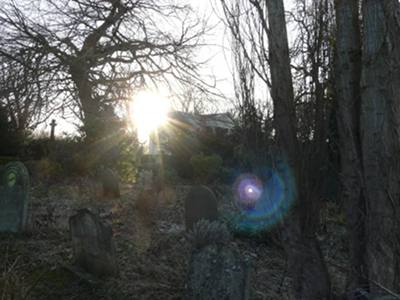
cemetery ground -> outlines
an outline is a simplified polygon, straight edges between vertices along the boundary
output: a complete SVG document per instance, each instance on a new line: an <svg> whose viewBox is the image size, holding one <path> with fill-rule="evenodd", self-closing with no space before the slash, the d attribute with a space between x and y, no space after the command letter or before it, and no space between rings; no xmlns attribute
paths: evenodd
<svg viewBox="0 0 400 300"><path fill-rule="evenodd" d="M184 293L192 246L186 237L184 215L184 198L191 187L186 185L166 187L160 196L150 193L139 193L140 187L133 185L122 185L120 199L98 198L99 184L88 178L80 178L47 186L34 183L31 188L29 231L23 234L1 234L0 241L0 300L23 299L150 299L181 299ZM112 225L113 235L117 255L118 275L101 278L96 278L73 265L73 253L68 224L68 218L81 208L88 208L92 211L99 214L103 221ZM250 299L288 299L288 288L290 284L284 251L280 244L277 230L273 229L257 236L236 236L232 241L249 263L252 271L250 277L251 290ZM333 292L339 294L344 290L345 270L341 268L346 265L345 232L343 218L339 213L340 209L334 203L326 203L321 216L322 224L319 236L331 276ZM229 186L213 188L217 195L219 212L234 209L231 190Z"/></svg>

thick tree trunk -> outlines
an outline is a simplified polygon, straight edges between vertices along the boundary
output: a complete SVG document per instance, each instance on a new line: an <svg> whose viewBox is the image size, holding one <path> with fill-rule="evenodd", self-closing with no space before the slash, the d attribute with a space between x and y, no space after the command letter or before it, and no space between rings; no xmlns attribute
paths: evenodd
<svg viewBox="0 0 400 300"><path fill-rule="evenodd" d="M98 136L101 132L101 131L98 125L99 121L99 115L100 109L99 104L93 99L92 90L92 85L90 82L88 72L88 67L83 64L80 59L76 59L76 61L71 64L70 69L72 80L76 86L79 100L79 104L83 113L83 129L86 136L86 140L88 143L92 143L98 140Z"/></svg>
<svg viewBox="0 0 400 300"><path fill-rule="evenodd" d="M266 2L268 13L269 30L268 32L270 69L272 86L271 91L274 107L274 122L277 140L284 159L293 171L295 183L294 188L301 186L298 156L299 146L296 134L296 120L293 89L285 18L283 0L270 0ZM295 204L285 224L286 249L288 254L289 266L294 283L294 299L317 300L330 299L330 286L328 273L317 241L314 232L317 219L316 220L313 202L303 196L299 188L298 191L294 191L295 197Z"/></svg>
<svg viewBox="0 0 400 300"><path fill-rule="evenodd" d="M365 188L365 194L367 206L367 261L369 277L372 291L376 290L376 282L396 292L400 292L400 234L399 230L400 212L400 138L399 134L400 126L400 7L398 0L363 0L363 52L362 61L363 65L361 85L362 94L361 131Z"/></svg>
<svg viewBox="0 0 400 300"><path fill-rule="evenodd" d="M338 111L337 118L340 139L341 175L341 200L344 204L345 210L349 244L350 262L350 272L347 279L347 295L353 299L352 293L357 289L367 286L367 272L363 254L365 250L365 201L362 188L363 184L362 172L359 124L361 93L360 88L361 66L361 47L358 6L359 0L335 0L335 4L337 28L336 39L337 51L335 59L336 82Z"/></svg>

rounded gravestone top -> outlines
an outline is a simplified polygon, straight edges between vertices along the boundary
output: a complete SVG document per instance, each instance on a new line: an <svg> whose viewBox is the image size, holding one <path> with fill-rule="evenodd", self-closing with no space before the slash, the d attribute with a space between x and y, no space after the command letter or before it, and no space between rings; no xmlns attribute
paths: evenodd
<svg viewBox="0 0 400 300"><path fill-rule="evenodd" d="M185 212L185 224L187 230L192 230L195 223L202 219L212 221L217 220L218 217L217 200L214 194L208 187L199 185L191 188L185 200L185 206L184 204Z"/></svg>
<svg viewBox="0 0 400 300"><path fill-rule="evenodd" d="M23 163L19 162L11 162L7 164L6 164L2 170L2 175L1 182L2 180L2 185L9 189L12 189L18 187L22 189L23 191L27 191L29 188L30 181L29 180L29 174L27 169Z"/></svg>

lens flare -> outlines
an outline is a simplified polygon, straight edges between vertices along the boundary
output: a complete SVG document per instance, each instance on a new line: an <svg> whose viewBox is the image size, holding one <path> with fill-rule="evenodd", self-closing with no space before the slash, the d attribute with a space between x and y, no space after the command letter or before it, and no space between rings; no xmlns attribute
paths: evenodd
<svg viewBox="0 0 400 300"><path fill-rule="evenodd" d="M294 199L295 191L295 184L289 167L285 163L281 162L276 168L266 168L262 174L263 181L253 174L244 174L238 177L234 185L234 201L235 205L238 209L238 214L233 219L234 225L239 231L254 232L265 230L278 223L287 213Z"/></svg>
<svg viewBox="0 0 400 300"><path fill-rule="evenodd" d="M263 190L262 183L257 177L251 174L246 174L239 176L235 183L235 203L238 208L244 210L249 210L254 209L257 202L262 194Z"/></svg>
<svg viewBox="0 0 400 300"><path fill-rule="evenodd" d="M167 98L158 93L146 92L143 91L138 93L134 96L134 100L131 105L131 114L133 118L133 122L136 128L137 128L138 138L140 142L147 142L151 133L167 121L167 114L170 109L170 104Z"/></svg>

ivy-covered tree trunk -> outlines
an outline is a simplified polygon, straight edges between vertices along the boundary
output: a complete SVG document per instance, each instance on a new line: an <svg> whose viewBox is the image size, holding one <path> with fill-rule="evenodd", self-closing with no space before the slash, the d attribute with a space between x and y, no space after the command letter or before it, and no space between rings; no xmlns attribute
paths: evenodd
<svg viewBox="0 0 400 300"><path fill-rule="evenodd" d="M362 158L363 162L367 209L367 242L366 255L371 292L378 292L377 283L398 293L400 290L400 138L400 3L396 0L364 0L362 12L363 16L363 43L361 91L362 91L361 120Z"/></svg>
<svg viewBox="0 0 400 300"><path fill-rule="evenodd" d="M330 285L329 278L315 234L316 225L318 220L315 213L315 203L303 196L301 186L300 165L298 160L299 146L297 138L295 106L286 27L284 7L283 0L270 0L265 2L268 14L268 25L269 61L271 76L271 92L274 108L274 126L279 147L282 157L293 171L295 184L295 203L290 215L286 217L284 232L286 241L285 246L288 255L289 265L289 270L293 279L293 295L295 299L320 300L330 298Z"/></svg>
<svg viewBox="0 0 400 300"><path fill-rule="evenodd" d="M339 133L339 147L341 160L341 174L340 178L341 188L341 202L345 205L346 220L348 235L350 262L349 267L350 271L347 277L347 293L350 300L354 297L352 293L358 288L365 287L367 275L364 256L360 254L365 252L365 201L363 193L363 183L361 159L361 151L359 126L361 97L360 85L361 69L361 42L359 20L359 0L335 0L336 20L337 26L335 68L336 72L337 118Z"/></svg>
<svg viewBox="0 0 400 300"><path fill-rule="evenodd" d="M83 130L86 136L86 141L89 143L93 143L100 139L99 136L101 133L101 129L98 124L100 120L100 103L96 103L93 97L92 85L89 79L89 70L90 66L85 65L84 58L80 58L82 59L77 59L71 63L70 68L71 77L76 87L81 109L82 114Z"/></svg>

